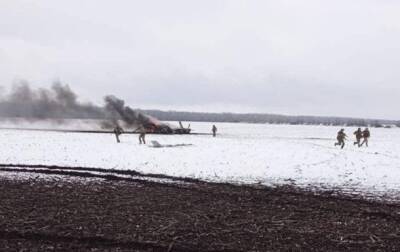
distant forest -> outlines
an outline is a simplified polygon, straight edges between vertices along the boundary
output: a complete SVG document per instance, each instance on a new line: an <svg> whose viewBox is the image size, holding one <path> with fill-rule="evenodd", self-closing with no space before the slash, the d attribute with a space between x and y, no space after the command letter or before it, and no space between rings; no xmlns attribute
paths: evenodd
<svg viewBox="0 0 400 252"><path fill-rule="evenodd" d="M187 121L210 122L234 122L257 123L283 124L302 125L330 125L339 126L343 125L352 126L386 127L395 126L400 127L400 121L390 120L364 119L355 118L335 117L302 116L292 116L272 114L247 114L225 113L211 113L189 112L166 111L152 110L143 110L143 112L164 121Z"/></svg>
<svg viewBox="0 0 400 252"><path fill-rule="evenodd" d="M37 119L55 118L62 119L68 118L91 119L105 119L110 115L107 106L99 106L88 103L83 103L79 102L78 95L71 90L69 86L56 81L50 88L33 89L27 82L22 82L12 88L11 92L5 95L0 95L0 117L17 117ZM337 126L341 125L354 126L388 127L395 126L400 127L400 121L388 120L361 119L357 118L331 117L305 116L292 116L272 114L265 114L211 113L189 112L151 110L139 110L146 114L150 115L163 121L187 121L210 122L235 122L258 123L305 125L333 125ZM119 106L125 110L132 111L123 100L113 97ZM107 102L111 96L105 96L105 101L107 105Z"/></svg>

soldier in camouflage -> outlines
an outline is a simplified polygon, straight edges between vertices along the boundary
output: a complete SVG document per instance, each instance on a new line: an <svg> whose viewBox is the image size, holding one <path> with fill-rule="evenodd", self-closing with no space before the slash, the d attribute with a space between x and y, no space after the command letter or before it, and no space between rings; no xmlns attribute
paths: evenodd
<svg viewBox="0 0 400 252"><path fill-rule="evenodd" d="M338 132L337 137L337 141L339 142L335 143L335 146L341 146L341 149L343 149L345 145L345 140L347 136L344 132L344 129L342 129Z"/></svg>
<svg viewBox="0 0 400 252"><path fill-rule="evenodd" d="M124 132L122 128L118 125L114 128L114 129L113 131L116 137L117 143L121 143L120 142L119 136Z"/></svg>
<svg viewBox="0 0 400 252"><path fill-rule="evenodd" d="M354 134L356 138L356 142L354 142L354 145L358 145L358 147L361 147L361 140L363 136L363 134L361 128L357 128L359 129L352 134Z"/></svg>

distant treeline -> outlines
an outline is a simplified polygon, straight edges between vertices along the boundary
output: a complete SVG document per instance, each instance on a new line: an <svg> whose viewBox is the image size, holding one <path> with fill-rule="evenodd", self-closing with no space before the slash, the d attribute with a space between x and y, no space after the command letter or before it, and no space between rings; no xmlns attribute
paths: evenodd
<svg viewBox="0 0 400 252"><path fill-rule="evenodd" d="M106 119L110 114L110 106L117 109L116 119L124 114L124 119L130 116L141 115L140 111L131 109L125 105L124 101L112 96L106 96L104 106L99 106L88 103L79 102L78 95L67 85L57 82L49 88L34 89L26 82L22 81L13 87L9 93L4 95L0 94L0 117L15 117L37 119L57 118L62 119L68 118L91 119ZM400 127L400 121L333 117L301 116L291 116L271 114L255 114L215 113L183 112L172 111L143 110L142 112L164 121L187 121L210 122L236 122L259 123L305 125L335 125L383 127L395 125Z"/></svg>
<svg viewBox="0 0 400 252"><path fill-rule="evenodd" d="M352 126L368 126L373 127L396 126L400 127L400 121L388 120L364 119L353 118L335 117L302 116L291 116L272 114L247 114L225 113L211 113L189 112L166 111L152 110L144 110L143 112L164 121L187 121L210 122L235 122L258 123L283 124L302 125L330 125L339 126L343 125Z"/></svg>

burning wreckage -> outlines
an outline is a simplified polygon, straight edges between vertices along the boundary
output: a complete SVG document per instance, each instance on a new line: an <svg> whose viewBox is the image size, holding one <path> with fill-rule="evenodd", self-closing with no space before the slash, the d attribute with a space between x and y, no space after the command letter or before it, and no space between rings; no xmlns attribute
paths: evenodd
<svg viewBox="0 0 400 252"><path fill-rule="evenodd" d="M191 134L190 124L186 129L179 121L179 126L175 126L169 123L163 122L151 116L147 115L143 113L139 110L135 110L125 105L124 101L114 96L107 96L104 98L105 104L105 108L114 125L118 125L118 121L121 120L128 127L142 125L145 129L147 133L162 134Z"/></svg>
<svg viewBox="0 0 400 252"><path fill-rule="evenodd" d="M186 128L185 129L180 121L179 123L179 127L171 124L169 123L162 122L155 118L147 115L142 115L148 118L146 122L142 124L148 133L161 134L190 134L191 132L190 125Z"/></svg>

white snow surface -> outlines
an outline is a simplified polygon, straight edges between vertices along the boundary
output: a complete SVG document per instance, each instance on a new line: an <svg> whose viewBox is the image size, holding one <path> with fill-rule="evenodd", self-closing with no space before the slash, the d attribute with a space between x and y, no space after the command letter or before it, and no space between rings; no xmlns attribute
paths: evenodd
<svg viewBox="0 0 400 252"><path fill-rule="evenodd" d="M104 130L102 126L102 121L95 119L38 119L34 119L28 120L24 118L4 118L0 117L0 129L14 128L23 129L40 129L47 130L45 129L54 130Z"/></svg>
<svg viewBox="0 0 400 252"><path fill-rule="evenodd" d="M211 181L270 185L293 184L300 186L313 186L325 188L336 188L382 195L400 192L400 129L371 129L370 148L353 146L353 133L356 128L346 128L346 133L350 136L343 150L333 146L338 128L327 126L305 126L229 123L217 123L218 135L215 139L209 135L146 135L149 144L153 139L163 145L193 144L193 145L170 148L152 148L148 145L139 145L137 135L121 135L121 143L116 143L114 134L104 134L47 132L16 130L0 130L0 141L2 148L0 152L0 163L95 167L126 170L134 170L144 173L153 173L196 178ZM192 123L193 132L210 132L212 123Z"/></svg>

